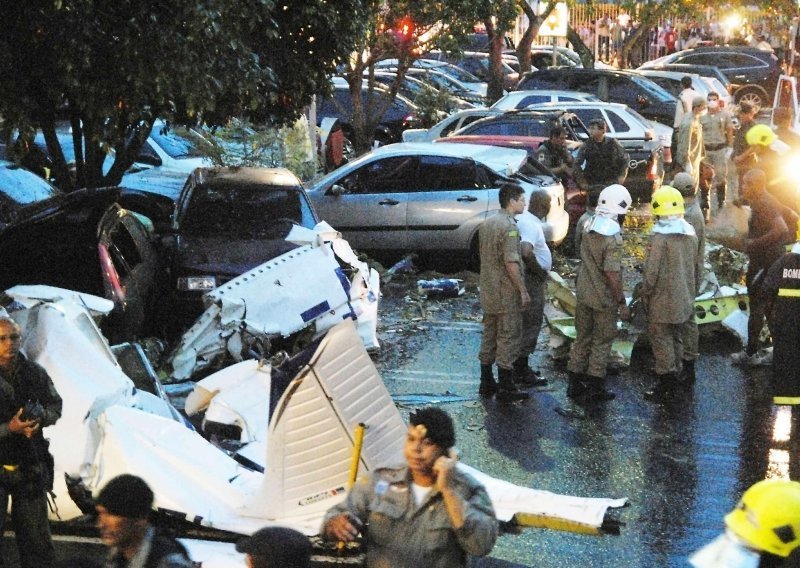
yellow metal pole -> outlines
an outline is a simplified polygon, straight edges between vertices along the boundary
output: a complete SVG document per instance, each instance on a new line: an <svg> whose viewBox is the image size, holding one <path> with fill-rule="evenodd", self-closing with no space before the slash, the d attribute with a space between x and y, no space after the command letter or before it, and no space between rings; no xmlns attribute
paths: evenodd
<svg viewBox="0 0 800 568"><path fill-rule="evenodd" d="M366 426L364 423L359 423L356 427L354 433L354 445L347 485L348 490L354 485L357 479L358 472L360 461L360 455L362 450L363 442ZM337 550L340 551L344 549L345 545L345 541L339 541L337 544Z"/></svg>

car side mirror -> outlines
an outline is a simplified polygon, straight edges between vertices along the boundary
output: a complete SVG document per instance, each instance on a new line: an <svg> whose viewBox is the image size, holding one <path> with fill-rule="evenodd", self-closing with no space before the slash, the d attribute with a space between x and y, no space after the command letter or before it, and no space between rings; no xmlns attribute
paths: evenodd
<svg viewBox="0 0 800 568"><path fill-rule="evenodd" d="M327 192L327 194L335 196L340 196L347 193L346 189L342 186L338 184L333 184L335 185L331 186Z"/></svg>

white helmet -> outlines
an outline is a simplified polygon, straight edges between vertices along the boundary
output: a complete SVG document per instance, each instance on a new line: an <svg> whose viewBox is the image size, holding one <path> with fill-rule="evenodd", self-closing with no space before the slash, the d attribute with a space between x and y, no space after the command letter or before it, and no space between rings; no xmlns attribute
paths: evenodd
<svg viewBox="0 0 800 568"><path fill-rule="evenodd" d="M599 195L595 212L616 215L621 215L627 213L632 203L632 199L627 189L623 186L619 184L613 184L603 189Z"/></svg>

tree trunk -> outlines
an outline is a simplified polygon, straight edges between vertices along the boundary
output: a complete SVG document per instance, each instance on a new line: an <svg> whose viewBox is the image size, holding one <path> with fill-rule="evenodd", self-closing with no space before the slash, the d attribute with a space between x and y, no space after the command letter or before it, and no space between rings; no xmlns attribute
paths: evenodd
<svg viewBox="0 0 800 568"><path fill-rule="evenodd" d="M541 24L549 15L555 7L555 2L549 2L546 10L541 16L537 16L534 10L526 0L520 0L518 4L529 20L529 24L518 44L516 50L517 56L520 63L520 69L519 73L522 80L522 74L531 71L531 46L538 35Z"/></svg>
<svg viewBox="0 0 800 568"><path fill-rule="evenodd" d="M504 90L502 66L502 52L504 45L504 40L502 31L497 29L491 21L487 20L485 25L489 39L489 60L490 70L487 93L488 104L492 104L503 96Z"/></svg>
<svg viewBox="0 0 800 568"><path fill-rule="evenodd" d="M641 49L643 40L646 41L648 37L647 30L650 29L641 25L628 36L622 46L620 57L620 68L628 68L632 62L634 67L638 67L641 62L637 64L631 60L631 53L633 53L635 49Z"/></svg>
<svg viewBox="0 0 800 568"><path fill-rule="evenodd" d="M575 30L571 26L567 26L567 39L581 59L584 68L590 69L594 69L595 58L592 49L585 45L583 41Z"/></svg>

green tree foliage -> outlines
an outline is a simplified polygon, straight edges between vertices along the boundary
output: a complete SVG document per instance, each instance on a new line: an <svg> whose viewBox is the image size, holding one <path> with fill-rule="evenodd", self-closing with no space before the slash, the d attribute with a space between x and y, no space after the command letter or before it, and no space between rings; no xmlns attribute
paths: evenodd
<svg viewBox="0 0 800 568"><path fill-rule="evenodd" d="M179 124L192 124L201 120L211 126L225 123L233 115L281 125L293 122L314 95L329 88L328 77L347 56L364 33L363 1L355 0L309 0L302 2L262 0L117 0L108 3L89 0L0 0L5 28L0 36L0 113L5 133L42 130L59 179L68 179L67 168L56 134L56 124L65 119L71 127L75 144L77 177L73 185L93 187L118 183L139 152L157 117ZM114 164L107 176L102 173L102 162L110 151L116 152Z"/></svg>

